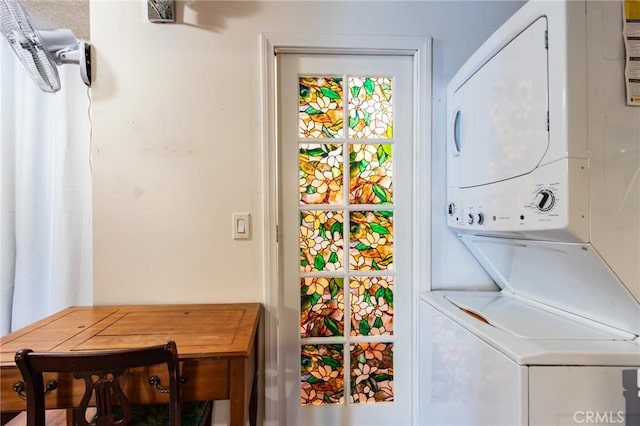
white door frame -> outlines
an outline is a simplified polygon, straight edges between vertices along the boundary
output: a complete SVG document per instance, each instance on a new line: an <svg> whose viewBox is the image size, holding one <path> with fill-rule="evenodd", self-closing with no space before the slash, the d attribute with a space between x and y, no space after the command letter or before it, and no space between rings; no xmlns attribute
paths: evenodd
<svg viewBox="0 0 640 426"><path fill-rule="evenodd" d="M431 253L430 232L431 218L431 80L431 39L423 37L328 35L300 34L261 34L262 144L262 199L263 265L263 297L265 308L263 339L264 343L264 368L260 380L264 381L265 395L258 395L264 402L264 425L280 425L279 420L286 417L283 411L284 404L279 404L278 397L278 316L280 289L278 234L278 181L279 171L278 167L276 60L276 52L298 53L408 55L413 57L414 69L413 132L414 176L413 196L414 200L413 225L416 237L413 242L413 290L414 341L412 361L417 370L417 321L419 292L430 290ZM418 381L414 380L412 405L414 424L417 418L418 394Z"/></svg>

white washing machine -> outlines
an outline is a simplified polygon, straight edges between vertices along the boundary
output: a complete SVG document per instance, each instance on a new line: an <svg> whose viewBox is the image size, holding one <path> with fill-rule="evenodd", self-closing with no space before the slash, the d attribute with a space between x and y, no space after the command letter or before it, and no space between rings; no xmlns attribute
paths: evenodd
<svg viewBox="0 0 640 426"><path fill-rule="evenodd" d="M487 40L450 81L447 94L447 223L495 282L497 291L449 291L443 288L420 295L420 425L517 425L640 424L640 108L626 105L622 1L583 1L529 1Z"/></svg>

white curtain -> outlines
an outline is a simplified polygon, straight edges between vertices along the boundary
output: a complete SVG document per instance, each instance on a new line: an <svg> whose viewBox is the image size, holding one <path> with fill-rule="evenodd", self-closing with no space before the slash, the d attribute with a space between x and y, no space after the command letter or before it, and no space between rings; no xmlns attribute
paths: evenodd
<svg viewBox="0 0 640 426"><path fill-rule="evenodd" d="M0 272L1 285L0 302L0 333L5 334L70 305L90 305L92 301L91 196L89 99L86 86L82 83L77 65L58 66L63 88L55 94L42 92L32 81L4 38L0 37L0 96L1 194L0 219L1 223Z"/></svg>

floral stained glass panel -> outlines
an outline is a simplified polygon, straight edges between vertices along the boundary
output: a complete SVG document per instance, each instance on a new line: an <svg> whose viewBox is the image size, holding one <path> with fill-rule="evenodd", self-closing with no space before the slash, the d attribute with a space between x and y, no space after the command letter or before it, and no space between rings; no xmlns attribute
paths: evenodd
<svg viewBox="0 0 640 426"><path fill-rule="evenodd" d="M330 76L301 76L299 80L299 213L300 275L301 405L320 405L393 401L393 342L365 342L380 334L394 340L394 280L385 271L393 270L393 198L393 144L384 140L393 138L392 78L367 76L345 78ZM350 272L367 271L367 276L360 275L347 278L344 262L348 262ZM340 144L347 137L353 140Z"/></svg>
<svg viewBox="0 0 640 426"><path fill-rule="evenodd" d="M348 81L350 96L348 107L349 121L349 137L357 139L387 139L393 137L392 79L388 77L350 77Z"/></svg>
<svg viewBox="0 0 640 426"><path fill-rule="evenodd" d="M313 211L300 211L300 230L299 234L300 250L300 271L305 272L332 271L339 271L343 270L344 239L343 234L344 220L342 211L335 211L313 210Z"/></svg>
<svg viewBox="0 0 640 426"><path fill-rule="evenodd" d="M343 202L343 174L344 166L342 145L334 144L304 144L299 147L299 181L300 203L304 205L333 204L339 204Z"/></svg>
<svg viewBox="0 0 640 426"><path fill-rule="evenodd" d="M302 345L301 350L301 405L320 405L340 403L344 403L344 364L343 345L339 344L320 344L316 345Z"/></svg>
<svg viewBox="0 0 640 426"><path fill-rule="evenodd" d="M351 390L350 401L354 403L382 402L394 400L393 381L393 343L357 343L350 345L350 359L351 369L350 376Z"/></svg>
<svg viewBox="0 0 640 426"><path fill-rule="evenodd" d="M349 201L354 204L390 204L392 201L392 145L388 144L373 145L369 144L351 144L349 148L350 176L349 193Z"/></svg>
<svg viewBox="0 0 640 426"><path fill-rule="evenodd" d="M393 270L393 211L379 210L377 211L354 211L350 213L350 232L349 265L352 270L357 271L384 270Z"/></svg>
<svg viewBox="0 0 640 426"><path fill-rule="evenodd" d="M389 335L393 334L393 277L354 277L350 279L351 331L352 336Z"/></svg>
<svg viewBox="0 0 640 426"><path fill-rule="evenodd" d="M331 138L342 137L343 129L343 92L342 85L343 79L339 77L328 77L304 76L299 78L299 138Z"/></svg>
<svg viewBox="0 0 640 426"><path fill-rule="evenodd" d="M301 317L300 321L301 327L300 334L302 338L317 337L344 336L344 305L343 278L313 277L301 278Z"/></svg>

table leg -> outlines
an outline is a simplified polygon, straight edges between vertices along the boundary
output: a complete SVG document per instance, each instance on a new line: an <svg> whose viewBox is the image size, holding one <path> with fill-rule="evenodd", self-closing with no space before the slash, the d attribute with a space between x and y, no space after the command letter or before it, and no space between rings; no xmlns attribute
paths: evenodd
<svg viewBox="0 0 640 426"><path fill-rule="evenodd" d="M230 426L245 426L246 422L246 418L245 418L247 409L246 402L246 392L245 387L246 377L245 366L247 359L234 358L230 360Z"/></svg>
<svg viewBox="0 0 640 426"><path fill-rule="evenodd" d="M261 347L259 343L260 333L256 332L254 340L253 361L253 377L251 382L249 410L249 416L250 426L257 426L258 404L258 375L260 370L259 365L261 355L257 349Z"/></svg>

